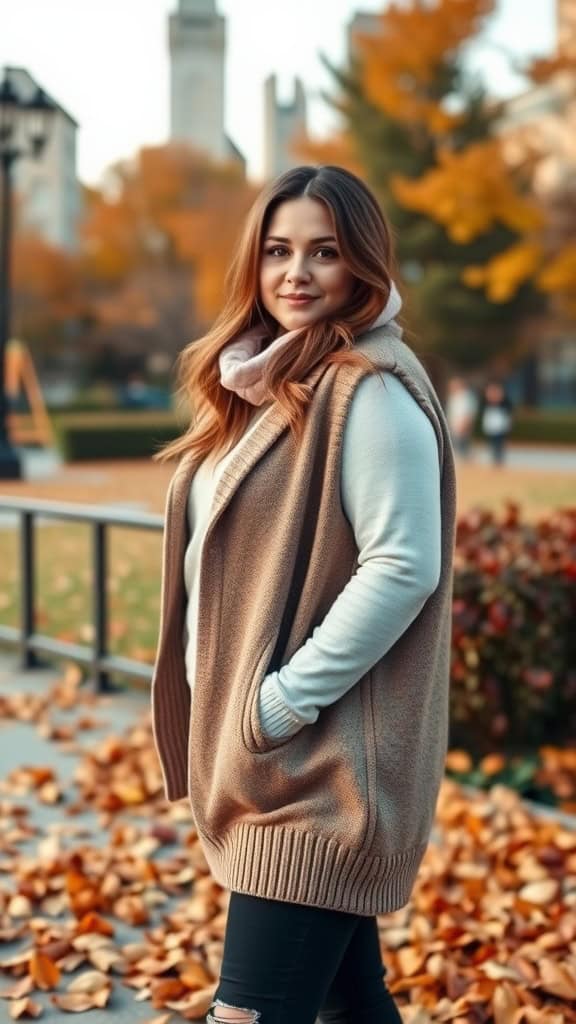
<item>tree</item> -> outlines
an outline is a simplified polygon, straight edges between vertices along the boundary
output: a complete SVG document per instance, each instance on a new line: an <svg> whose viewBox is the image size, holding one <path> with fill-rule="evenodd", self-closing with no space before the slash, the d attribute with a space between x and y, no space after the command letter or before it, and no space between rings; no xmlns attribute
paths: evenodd
<svg viewBox="0 0 576 1024"><path fill-rule="evenodd" d="M494 9L493 0L439 0L433 5L413 1L407 6L392 5L379 16L375 32L356 34L350 66L340 70L322 58L337 86L337 95L326 98L342 113L347 147L358 161L393 225L402 276L409 290L411 320L422 347L463 368L475 368L512 355L520 341L522 319L542 305L530 281L524 280L514 291L486 294L466 272L466 268L485 265L523 240L524 220L536 215L524 194L527 185L519 175L516 181L496 154L498 146L493 129L500 109L488 103L483 86L465 73L463 51ZM489 216L481 203L496 191L498 175L503 179L498 194L505 217Z"/></svg>
<svg viewBox="0 0 576 1024"><path fill-rule="evenodd" d="M255 194L235 164L217 164L185 145L172 145L143 148L133 159L120 162L109 170L104 188L88 196L88 210L82 232L83 266L94 314L94 332L100 344L114 332L126 347L167 351L173 356L216 315L223 297L224 274L241 220Z"/></svg>
<svg viewBox="0 0 576 1024"><path fill-rule="evenodd" d="M73 255L50 244L32 231L19 229L15 232L13 248L13 298L12 334L32 345L37 360L54 355L63 349L68 338L70 325L82 317L85 311L79 267L76 259Z"/></svg>
<svg viewBox="0 0 576 1024"><path fill-rule="evenodd" d="M533 97L540 107L540 122L531 123L516 132L514 147L517 163L528 168L533 180L540 183L537 193L537 216L525 218L519 225L523 237L516 246L480 267L471 267L468 274L470 281L487 290L502 287L511 293L528 280L533 280L537 288L550 297L552 313L573 322L576 318L576 152L574 145L576 122L576 28L572 27L572 40L560 32L558 51L549 57L535 60L517 68L532 84Z"/></svg>

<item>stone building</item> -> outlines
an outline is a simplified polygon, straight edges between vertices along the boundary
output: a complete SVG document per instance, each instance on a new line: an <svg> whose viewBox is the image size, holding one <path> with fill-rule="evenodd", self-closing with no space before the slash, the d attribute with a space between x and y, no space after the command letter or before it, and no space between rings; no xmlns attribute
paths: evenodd
<svg viewBox="0 0 576 1024"><path fill-rule="evenodd" d="M81 190L77 175L77 136L78 124L68 112L46 93L55 107L50 122L50 131L45 145L39 157L17 160L14 166L14 186L18 203L18 218L21 225L34 230L51 244L72 252L77 248L79 223L81 211ZM18 97L23 100L30 100L35 94L39 84L23 67L4 67L4 72Z"/></svg>

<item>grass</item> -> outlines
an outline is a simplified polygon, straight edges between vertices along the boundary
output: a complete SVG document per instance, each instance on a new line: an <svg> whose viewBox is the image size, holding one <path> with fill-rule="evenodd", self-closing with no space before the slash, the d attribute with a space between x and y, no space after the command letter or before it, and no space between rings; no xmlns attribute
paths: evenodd
<svg viewBox="0 0 576 1024"><path fill-rule="evenodd" d="M159 584L161 565L161 534L113 526L109 534L109 573L107 591L109 615L110 653L131 657L152 664L155 656L160 603ZM69 523L45 523L37 531L36 592L38 596L36 621L37 631L62 640L89 645L93 642L93 631L90 587L92 556L89 525ZM13 530L2 530L0 534L0 556L5 584L0 593L0 611L2 622L11 627L19 624L20 587L17 547Z"/></svg>

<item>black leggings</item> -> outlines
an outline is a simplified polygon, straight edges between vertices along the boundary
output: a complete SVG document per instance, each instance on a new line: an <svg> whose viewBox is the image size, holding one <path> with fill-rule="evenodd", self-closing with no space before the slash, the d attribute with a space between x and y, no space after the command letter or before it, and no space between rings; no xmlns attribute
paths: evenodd
<svg viewBox="0 0 576 1024"><path fill-rule="evenodd" d="M219 1013L219 1005L245 1011L244 1020L261 1024L315 1024L317 1019L325 1024L401 1024L400 1013L384 982L385 969L380 950L376 918L273 900L232 892L230 899L220 979L207 1019L207 1024L216 1024L227 1019Z"/></svg>

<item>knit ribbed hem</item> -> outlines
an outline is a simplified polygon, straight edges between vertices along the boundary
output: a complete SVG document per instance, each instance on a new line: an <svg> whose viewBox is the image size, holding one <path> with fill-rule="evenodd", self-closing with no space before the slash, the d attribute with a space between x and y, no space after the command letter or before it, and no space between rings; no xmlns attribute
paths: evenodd
<svg viewBox="0 0 576 1024"><path fill-rule="evenodd" d="M283 826L266 826L240 824L221 841L200 833L203 849L214 879L227 889L265 898L321 907L368 916L392 912L408 904L420 863L427 848L427 842L387 858L371 857L345 847L335 839Z"/></svg>
<svg viewBox="0 0 576 1024"><path fill-rule="evenodd" d="M305 723L299 719L289 706L285 702L278 685L277 674L273 672L263 680L259 693L259 707L260 721L263 731L269 736L276 739L290 737L300 730Z"/></svg>

